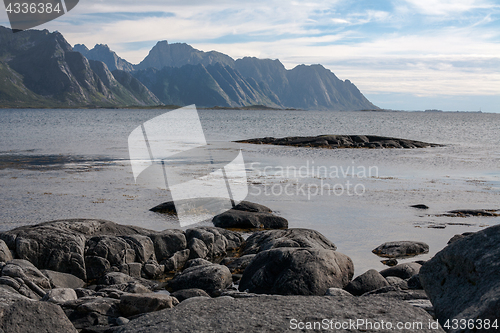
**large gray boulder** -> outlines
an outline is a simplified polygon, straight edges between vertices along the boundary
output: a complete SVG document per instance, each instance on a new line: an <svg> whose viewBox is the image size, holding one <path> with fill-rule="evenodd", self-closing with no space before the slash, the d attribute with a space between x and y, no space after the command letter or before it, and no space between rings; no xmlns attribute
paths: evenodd
<svg viewBox="0 0 500 333"><path fill-rule="evenodd" d="M173 298L174 297L180 302L193 297L205 297L209 298L211 296L203 290L196 288L192 288L190 289L182 289L177 291L170 294Z"/></svg>
<svg viewBox="0 0 500 333"><path fill-rule="evenodd" d="M216 227L226 228L249 229L281 229L288 228L288 221L284 218L271 213L261 212L253 212L238 210L233 208L233 209L227 211L214 217L212 221Z"/></svg>
<svg viewBox="0 0 500 333"><path fill-rule="evenodd" d="M74 327L85 332L103 332L111 325L115 324L116 318L120 316L118 308L120 301L117 299L106 297L93 297L83 297L73 301L68 301L62 304L62 306L70 321L73 323Z"/></svg>
<svg viewBox="0 0 500 333"><path fill-rule="evenodd" d="M208 258L208 253L209 251L206 245L201 239L197 238L191 238L188 244L189 255L189 259L203 258Z"/></svg>
<svg viewBox="0 0 500 333"><path fill-rule="evenodd" d="M4 308L5 308L11 305L20 300L24 300L28 301L32 299L20 294L17 290L19 288L19 284L18 283L17 288L2 283L1 285L0 283L0 315Z"/></svg>
<svg viewBox="0 0 500 333"><path fill-rule="evenodd" d="M429 251L429 246L425 243L421 242L409 241L397 241L395 242L388 242L381 245L376 248L372 251L375 254L382 257L393 258L400 258L404 257L413 256L426 253Z"/></svg>
<svg viewBox="0 0 500 333"><path fill-rule="evenodd" d="M186 236L191 259L199 258L206 259L214 259L226 255L227 252L237 250L241 246L244 241L239 233L215 227L200 227L186 230Z"/></svg>
<svg viewBox="0 0 500 333"><path fill-rule="evenodd" d="M246 268L252 261L255 258L256 254L247 254L249 255L244 255L240 257L227 257L222 260L220 264L227 266L230 269L231 273L236 274L243 273Z"/></svg>
<svg viewBox="0 0 500 333"><path fill-rule="evenodd" d="M42 299L42 301L45 301L58 304L62 304L68 301L73 301L77 299L78 298L76 293L74 289L68 288L55 288L47 292L47 293Z"/></svg>
<svg viewBox="0 0 500 333"><path fill-rule="evenodd" d="M441 328L431 329L427 326L433 319L426 311L397 300L377 297L369 298L358 298L350 296L262 296L241 298L219 297L214 299L198 297L185 300L172 309L168 309L142 316L117 329L116 333L132 333L139 332L143 333L174 332L179 333L232 332L291 332L304 331L298 329L299 325L314 325L314 323L326 323L329 331L376 332L427 332L440 333L444 332ZM397 322L408 323L422 323L422 328L415 326L413 330L396 330ZM382 321L393 325L391 329L368 329L368 322L381 324ZM357 319L365 320L353 329L336 329L335 325L348 325ZM324 328L317 327L306 330L310 332L326 332Z"/></svg>
<svg viewBox="0 0 500 333"><path fill-rule="evenodd" d="M102 236L95 236L86 241L86 249L85 256L96 256L107 259L111 266L119 267L123 264L129 263L135 261L136 254L133 248L123 239L119 237L106 235Z"/></svg>
<svg viewBox="0 0 500 333"><path fill-rule="evenodd" d="M421 267L422 266L418 263L413 262L411 263L405 263L394 266L381 271L380 270L380 274L384 277L393 276L398 277L402 279L408 279L412 277L413 275L418 274Z"/></svg>
<svg viewBox="0 0 500 333"><path fill-rule="evenodd" d="M123 294L120 298L119 308L123 316L128 317L149 312L158 311L167 308L171 308L180 303L176 298L168 295L155 293L145 293L143 294Z"/></svg>
<svg viewBox="0 0 500 333"><path fill-rule="evenodd" d="M12 254L6 243L2 240L0 238L0 262L6 262L12 260L13 258Z"/></svg>
<svg viewBox="0 0 500 333"><path fill-rule="evenodd" d="M341 288L345 287L353 277L354 269L351 259L344 254L331 250L307 248L277 248L260 252L246 268L239 284L239 290L262 294L299 295L324 295L327 290L332 287Z"/></svg>
<svg viewBox="0 0 500 333"><path fill-rule="evenodd" d="M15 259L10 261L3 267L1 272L2 276L0 279L0 284L7 285L11 287L22 295L23 295L31 299L37 300L44 296L46 292L46 290L51 288L49 280L32 264L28 261L21 259Z"/></svg>
<svg viewBox="0 0 500 333"><path fill-rule="evenodd" d="M163 261L162 263L164 264L165 268L165 272L168 273L177 271L182 268L188 260L190 255L190 250L188 249L184 249L186 250L179 251L175 253L168 259Z"/></svg>
<svg viewBox="0 0 500 333"><path fill-rule="evenodd" d="M43 270L41 271L49 280L51 288L69 288L74 289L81 288L86 284L83 280L73 275L49 270Z"/></svg>
<svg viewBox="0 0 500 333"><path fill-rule="evenodd" d="M306 248L323 249L336 250L336 246L324 236L317 231L309 229L293 228L294 229L280 230L271 230L261 231L254 233L247 239L242 251L244 255L249 254L255 254L259 252L275 248L287 247Z"/></svg>
<svg viewBox="0 0 500 333"><path fill-rule="evenodd" d="M10 250L14 252L16 258L28 260L40 269L47 269L72 274L86 281L85 252L85 247L86 239L93 236L104 235L123 236L137 234L147 234L152 232L139 227L121 225L110 221L86 219L71 219L65 220L52 221L30 226L23 226L0 234L0 238L6 243Z"/></svg>
<svg viewBox="0 0 500 333"><path fill-rule="evenodd" d="M345 290L352 294L352 295L359 296L367 292L375 290L390 285L388 281L377 271L373 269L371 269L357 277L346 286Z"/></svg>
<svg viewBox="0 0 500 333"><path fill-rule="evenodd" d="M156 260L155 252L155 248L152 240L147 236L136 234L132 234L134 235L121 236L130 246L135 252L135 262L145 263L149 260Z"/></svg>
<svg viewBox="0 0 500 333"><path fill-rule="evenodd" d="M260 204L254 203L247 201L241 201L239 204L232 208L232 209L237 210L251 212L258 212L271 213L272 211L271 209L266 206Z"/></svg>
<svg viewBox="0 0 500 333"><path fill-rule="evenodd" d="M196 288L201 289L210 294L214 293L216 291L224 289L230 286L232 282L232 276L229 270L226 266L214 264L209 265L200 265L189 267L169 281L168 285L173 291Z"/></svg>
<svg viewBox="0 0 500 333"><path fill-rule="evenodd" d="M57 305L47 302L19 300L15 302L11 305L4 308L0 316L0 331L8 333L24 333L28 332L51 333L76 333L77 331L65 314L63 310Z"/></svg>
<svg viewBox="0 0 500 333"><path fill-rule="evenodd" d="M187 247L187 243L185 234L182 230L172 229L167 229L167 230L149 235L150 239L154 242L155 254L158 262L162 263L161 262L170 258L179 251L184 251Z"/></svg>
<svg viewBox="0 0 500 333"><path fill-rule="evenodd" d="M26 283L33 282L40 287L46 289L50 289L50 282L48 278L30 262L26 260L20 259L15 259L10 261L3 267L1 272L3 276L8 276L22 279Z"/></svg>
<svg viewBox="0 0 500 333"><path fill-rule="evenodd" d="M423 265L419 274L422 285L434 306L436 315L442 325L448 320L488 319L492 320L497 319L500 326L500 225L496 225L460 239L450 244ZM463 330L450 329L450 332L473 332L473 329L467 328Z"/></svg>

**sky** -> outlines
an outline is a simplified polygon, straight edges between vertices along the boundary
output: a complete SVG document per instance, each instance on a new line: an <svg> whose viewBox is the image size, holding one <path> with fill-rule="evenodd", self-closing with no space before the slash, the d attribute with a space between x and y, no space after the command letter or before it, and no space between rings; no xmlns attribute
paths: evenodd
<svg viewBox="0 0 500 333"><path fill-rule="evenodd" d="M200 1L142 0L80 0L79 4L65 15L35 28L61 32L71 45L81 43L92 49L95 44L106 44L121 57L135 64L140 62L158 41L166 39L169 43L182 42L204 51L218 50L236 59L246 56L278 59L289 69L301 64L322 64L343 80L350 79L372 103L384 109L409 110L440 109L447 111L469 111L500 112L500 0L353 0L306 1L264 0L245 1L223 0ZM0 12L0 24L10 28L5 10Z"/></svg>

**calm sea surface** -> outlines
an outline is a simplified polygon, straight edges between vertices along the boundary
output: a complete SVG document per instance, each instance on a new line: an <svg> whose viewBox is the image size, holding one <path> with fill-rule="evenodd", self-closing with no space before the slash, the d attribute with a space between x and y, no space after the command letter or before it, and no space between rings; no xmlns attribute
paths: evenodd
<svg viewBox="0 0 500 333"><path fill-rule="evenodd" d="M304 136L326 134L365 134L390 136L443 144L444 147L420 149L340 149L334 150L241 144L250 185L247 200L266 205L288 220L291 227L311 228L319 231L336 244L339 250L353 258L357 275L370 268L383 269L380 259L371 253L372 249L386 241L407 240L424 241L430 245L430 253L416 258L425 260L444 247L453 234L477 230L500 223L500 217L451 218L438 215L453 209L500 209L500 114L372 112L251 111L200 110L199 114L207 139L211 141L231 141L258 137ZM135 184L128 159L127 139L130 132L142 123L168 110L0 110L0 230L7 230L17 226L64 218L97 218L159 230L179 227L175 220L147 210L171 198L168 192ZM408 207L415 204L426 204L431 209L423 211Z"/></svg>

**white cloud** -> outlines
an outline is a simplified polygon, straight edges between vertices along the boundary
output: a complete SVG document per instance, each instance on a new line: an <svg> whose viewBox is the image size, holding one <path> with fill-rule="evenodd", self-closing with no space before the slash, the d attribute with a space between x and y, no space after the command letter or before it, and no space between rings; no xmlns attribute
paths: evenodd
<svg viewBox="0 0 500 333"><path fill-rule="evenodd" d="M417 11L426 15L443 16L454 15L459 14L473 10L478 9L486 9L499 8L498 4L495 4L494 2L486 0L405 0L411 7L417 10Z"/></svg>
<svg viewBox="0 0 500 333"><path fill-rule="evenodd" d="M352 23L348 20L340 18L332 18L331 21L332 23L337 24L350 24Z"/></svg>

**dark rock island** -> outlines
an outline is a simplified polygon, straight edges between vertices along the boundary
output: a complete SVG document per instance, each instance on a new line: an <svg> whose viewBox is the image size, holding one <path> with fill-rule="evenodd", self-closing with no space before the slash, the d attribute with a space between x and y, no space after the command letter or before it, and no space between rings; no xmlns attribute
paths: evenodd
<svg viewBox="0 0 500 333"><path fill-rule="evenodd" d="M388 137L369 135L318 135L320 136L308 137L290 137L280 138L268 137L251 139L236 141L240 143L262 144L283 145L287 146L304 147L327 148L331 149L342 148L417 148L438 147L443 145L412 140Z"/></svg>

